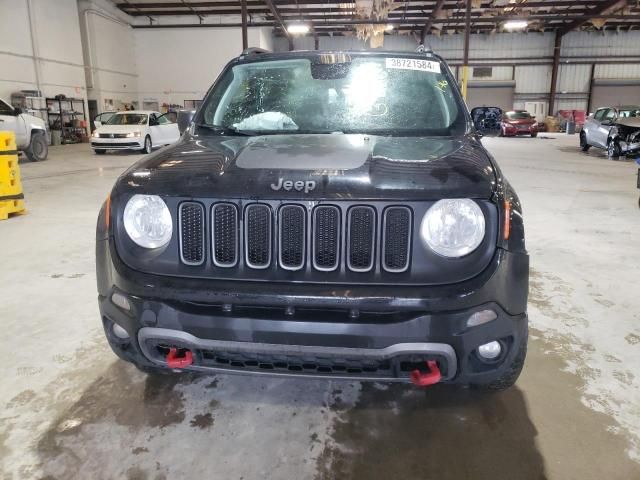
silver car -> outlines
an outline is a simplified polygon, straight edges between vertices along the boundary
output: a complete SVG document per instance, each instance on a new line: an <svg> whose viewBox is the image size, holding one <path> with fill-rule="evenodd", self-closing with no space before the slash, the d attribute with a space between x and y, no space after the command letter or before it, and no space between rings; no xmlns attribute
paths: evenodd
<svg viewBox="0 0 640 480"><path fill-rule="evenodd" d="M586 152L591 146L606 149L610 158L617 158L623 154L619 143L614 136L612 131L618 122L632 117L636 117L640 118L640 106L630 106L608 107L600 108L592 115L587 119L580 134L580 145L582 150Z"/></svg>

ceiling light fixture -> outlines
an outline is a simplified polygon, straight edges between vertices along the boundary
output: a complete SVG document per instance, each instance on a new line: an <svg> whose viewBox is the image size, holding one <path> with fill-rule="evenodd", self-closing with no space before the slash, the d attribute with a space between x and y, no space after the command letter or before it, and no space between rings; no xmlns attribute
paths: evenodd
<svg viewBox="0 0 640 480"><path fill-rule="evenodd" d="M292 34L305 34L309 32L310 31L310 27L308 25L300 23L295 23L297 24L291 24L287 26L287 31Z"/></svg>
<svg viewBox="0 0 640 480"><path fill-rule="evenodd" d="M528 27L528 22L525 20L510 20L506 22L503 25L506 30L522 30Z"/></svg>

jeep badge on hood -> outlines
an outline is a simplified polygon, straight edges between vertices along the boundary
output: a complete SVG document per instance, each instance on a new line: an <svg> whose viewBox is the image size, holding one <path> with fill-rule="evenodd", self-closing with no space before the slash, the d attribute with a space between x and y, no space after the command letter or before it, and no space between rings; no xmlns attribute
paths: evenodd
<svg viewBox="0 0 640 480"><path fill-rule="evenodd" d="M276 191L283 190L290 191L294 189L298 191L304 191L304 193L308 193L314 190L316 186L316 182L312 180L303 181L299 181L285 180L283 178L279 178L277 184L271 184L271 188Z"/></svg>

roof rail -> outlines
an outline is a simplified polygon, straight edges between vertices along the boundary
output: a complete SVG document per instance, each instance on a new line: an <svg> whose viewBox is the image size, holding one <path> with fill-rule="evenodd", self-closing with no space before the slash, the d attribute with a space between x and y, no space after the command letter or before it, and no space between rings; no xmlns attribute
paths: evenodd
<svg viewBox="0 0 640 480"><path fill-rule="evenodd" d="M268 50L256 47L251 47L242 51L241 56L261 54L272 53Z"/></svg>

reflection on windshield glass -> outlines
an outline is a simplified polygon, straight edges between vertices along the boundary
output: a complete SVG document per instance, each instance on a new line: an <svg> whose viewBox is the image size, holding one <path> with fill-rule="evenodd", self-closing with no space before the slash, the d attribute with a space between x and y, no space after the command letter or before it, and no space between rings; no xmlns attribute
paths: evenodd
<svg viewBox="0 0 640 480"><path fill-rule="evenodd" d="M329 66L313 64L310 59L301 59L254 62L235 66L227 72L207 99L201 123L222 128L258 132L383 132L392 134L417 133L444 135L464 131L465 119L460 105L439 62L431 62L427 69L423 59L392 63L403 59L355 57L351 62Z"/></svg>
<svg viewBox="0 0 640 480"><path fill-rule="evenodd" d="M108 125L143 125L147 123L147 114L139 114L127 113L125 114L116 114L111 117L106 123Z"/></svg>

